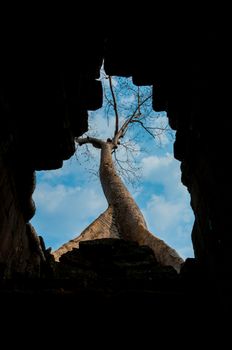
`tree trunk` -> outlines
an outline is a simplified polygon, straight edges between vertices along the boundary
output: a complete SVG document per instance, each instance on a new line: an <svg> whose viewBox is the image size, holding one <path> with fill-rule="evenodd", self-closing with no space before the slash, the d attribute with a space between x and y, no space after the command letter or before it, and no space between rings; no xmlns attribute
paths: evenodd
<svg viewBox="0 0 232 350"><path fill-rule="evenodd" d="M153 250L157 260L162 265L172 265L178 272L183 261L176 251L170 247L163 241L152 234L147 228L145 220L139 208L129 192L116 172L112 158L112 151L115 146L113 142L106 142L92 138L80 139L79 144L91 143L96 147L101 149L100 178L104 193L109 205L108 209L83 231L81 235L65 244L53 253L56 260L66 252L78 247L80 241L101 238L111 237L134 241L141 245L147 245Z"/></svg>
<svg viewBox="0 0 232 350"><path fill-rule="evenodd" d="M145 220L139 208L129 192L116 172L112 158L112 150L113 146L112 143L103 143L101 149L100 178L103 190L109 205L113 208L113 211L120 235L123 239L135 241L141 245L147 245L153 250L158 261L163 265L172 265L178 272L183 261L176 251L170 247L163 241L156 237L148 231Z"/></svg>

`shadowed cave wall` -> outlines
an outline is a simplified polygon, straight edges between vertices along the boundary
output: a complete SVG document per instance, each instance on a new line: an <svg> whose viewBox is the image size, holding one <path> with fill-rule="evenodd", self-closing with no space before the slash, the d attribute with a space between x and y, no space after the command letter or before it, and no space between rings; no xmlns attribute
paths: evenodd
<svg viewBox="0 0 232 350"><path fill-rule="evenodd" d="M167 111L170 125L176 132L176 139L174 145L174 156L181 161L182 181L191 194L191 203L195 216L192 238L196 261L208 275L228 278L231 265L230 252L231 241L229 200L230 196L230 173L228 169L229 149L229 129L227 125L227 116L229 112L229 91L226 86L230 70L228 42L223 28L203 21L186 21L181 25L168 28L155 21L148 29L141 28L137 35L125 35L125 25L114 34L108 30L86 34L74 26L69 30L47 31L45 35L38 30L33 30L33 41L30 32L22 29L13 33L1 34L3 53L1 57L0 82L0 108L1 114L0 147L0 272L2 277L12 277L22 274L26 276L40 276L42 267L46 259L46 252L42 238L38 238L29 223L36 210L31 197L35 187L34 171L44 169L55 169L61 167L63 160L70 158L74 152L74 137L82 135L88 128L88 110L96 110L102 106L102 84L97 80L103 59L106 73L111 75L132 76L136 85L153 85L153 107L155 111Z"/></svg>

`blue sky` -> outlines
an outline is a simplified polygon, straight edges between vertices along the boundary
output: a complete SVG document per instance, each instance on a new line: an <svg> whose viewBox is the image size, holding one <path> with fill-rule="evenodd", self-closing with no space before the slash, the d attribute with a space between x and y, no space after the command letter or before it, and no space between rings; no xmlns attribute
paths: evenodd
<svg viewBox="0 0 232 350"><path fill-rule="evenodd" d="M136 165L139 169L140 181L134 186L127 184L146 220L150 231L176 249L183 258L192 257L193 253L191 239L191 233L193 222L193 214L190 208L190 197L186 188L180 182L180 163L173 158L172 150L173 146L173 137L166 133L161 135L155 140L142 130L138 134L138 130L133 128L127 135L136 150L134 154ZM97 171L100 155L99 150L91 149L91 159L84 148L77 148L77 152L70 160L65 161L62 169L37 172L37 186L33 196L37 208L35 216L31 221L38 234L44 238L46 246L55 249L67 241L77 236L108 207L102 191L98 177L93 174ZM104 108L94 112L89 112L90 135L96 136L100 135L103 138L111 137L114 124L114 119L110 110L107 118L104 112ZM120 102L129 108L130 104L134 102L133 95L129 93L118 97ZM167 125L166 113L155 114L156 125ZM119 158L126 157L125 147L121 148ZM116 78L114 82L115 90L117 86ZM122 119L124 118L122 109L121 113Z"/></svg>

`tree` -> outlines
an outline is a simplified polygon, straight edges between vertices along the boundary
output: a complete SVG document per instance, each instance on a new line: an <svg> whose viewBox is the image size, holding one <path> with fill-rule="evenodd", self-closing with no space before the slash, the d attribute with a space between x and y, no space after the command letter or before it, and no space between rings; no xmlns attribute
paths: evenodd
<svg viewBox="0 0 232 350"><path fill-rule="evenodd" d="M113 234L126 240L130 240L135 241L141 245L148 245L154 252L158 262L164 265L172 265L178 272L183 261L174 249L170 247L162 240L157 237L148 230L145 220L139 208L129 192L115 168L115 162L124 175L132 169L126 169L117 156L118 149L123 146L129 152L131 144L127 139L124 143L125 136L131 127L138 127L152 137L156 139L159 135L167 130L167 126L163 127L155 126L151 122L151 109L150 105L151 95L150 91L136 87L124 80L118 90L114 88L113 78L104 76L103 78L108 80L108 88L104 87L105 102L105 111L107 116L112 109L114 116L114 133L106 139L89 136L76 138L77 146L90 145L100 150L101 154L99 172L102 188L109 206L107 210L76 239L71 241L78 243L80 240L85 239L86 232L92 232L86 237L97 238L102 230L111 230ZM123 89L133 97L133 103L127 109L128 114L121 119L120 97L117 92L122 93ZM67 244L57 251L57 256L61 255L64 251L70 250ZM104 228L101 226L105 223ZM116 162L113 161L114 156Z"/></svg>

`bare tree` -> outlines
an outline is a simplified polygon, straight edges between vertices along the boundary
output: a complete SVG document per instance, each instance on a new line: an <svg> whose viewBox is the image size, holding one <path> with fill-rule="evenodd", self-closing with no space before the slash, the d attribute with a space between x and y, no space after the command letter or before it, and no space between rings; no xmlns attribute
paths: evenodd
<svg viewBox="0 0 232 350"><path fill-rule="evenodd" d="M141 245L147 245L152 248L158 261L163 265L172 265L178 272L183 261L174 249L170 247L162 240L157 237L148 230L145 220L139 208L124 184L115 167L115 161L123 174L128 174L132 169L128 168L128 161L119 159L117 155L119 147L124 147L127 153L131 151L131 140L125 139L125 136L131 128L139 129L155 139L167 130L168 126L155 126L152 122L151 94L149 89L136 87L123 81L119 89L115 89L113 78L104 76L108 81L108 88L104 87L105 103L105 111L107 115L113 112L114 118L114 129L113 134L106 139L91 136L81 137L76 140L78 146L90 145L100 150L101 154L99 172L100 179L103 190L109 206L105 213L92 224L76 239L72 241L78 244L80 240L92 238L99 238L100 231L111 232L115 236L128 240L136 241ZM70 250L71 245L66 244L58 250L55 256L58 257L65 251ZM120 95L124 90L124 95Z"/></svg>

